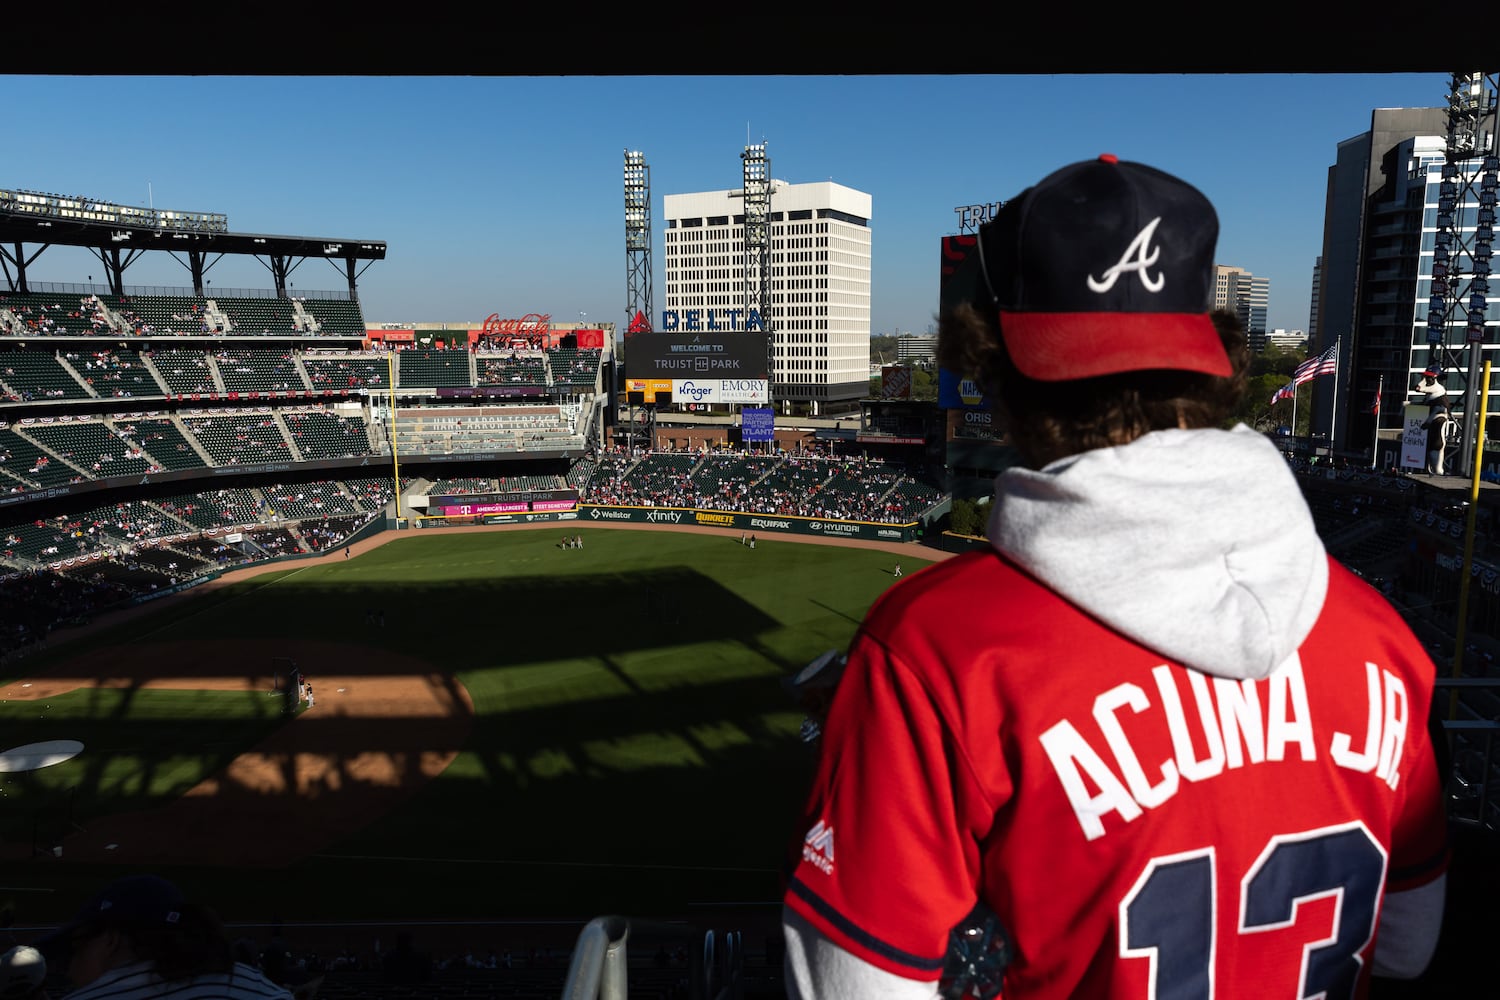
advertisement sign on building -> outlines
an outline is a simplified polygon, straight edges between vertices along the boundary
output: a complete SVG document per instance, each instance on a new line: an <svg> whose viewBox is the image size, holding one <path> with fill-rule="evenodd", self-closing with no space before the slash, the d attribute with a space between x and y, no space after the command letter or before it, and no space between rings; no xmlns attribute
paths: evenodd
<svg viewBox="0 0 1500 1000"><path fill-rule="evenodd" d="M767 379L767 337L763 334L679 334L639 333L633 337L626 355L626 378L706 379Z"/></svg>
<svg viewBox="0 0 1500 1000"><path fill-rule="evenodd" d="M885 399L909 399L911 395L912 381L912 373L910 367L899 365L884 365L882 369L882 380L880 398Z"/></svg>
<svg viewBox="0 0 1500 1000"><path fill-rule="evenodd" d="M742 424L742 439L746 442L769 442L774 440L774 407L747 407L741 410Z"/></svg>
<svg viewBox="0 0 1500 1000"><path fill-rule="evenodd" d="M1430 415L1431 407L1425 405L1409 404L1404 407L1402 439L1401 444L1401 468L1422 471L1426 466L1427 438L1428 432L1423 427Z"/></svg>
<svg viewBox="0 0 1500 1000"><path fill-rule="evenodd" d="M761 403L769 401L768 381L764 379L724 379L719 381L719 402L732 404Z"/></svg>

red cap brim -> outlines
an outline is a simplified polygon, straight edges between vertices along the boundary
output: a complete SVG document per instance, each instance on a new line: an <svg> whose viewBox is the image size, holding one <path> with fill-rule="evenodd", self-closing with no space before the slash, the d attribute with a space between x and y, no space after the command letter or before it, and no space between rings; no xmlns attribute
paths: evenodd
<svg viewBox="0 0 1500 1000"><path fill-rule="evenodd" d="M1037 381L1067 381L1142 370L1179 370L1228 378L1233 369L1216 328L1207 314L1078 312L1072 313L1010 312L1001 310L1000 317L1005 343L1013 362L1022 374Z"/></svg>

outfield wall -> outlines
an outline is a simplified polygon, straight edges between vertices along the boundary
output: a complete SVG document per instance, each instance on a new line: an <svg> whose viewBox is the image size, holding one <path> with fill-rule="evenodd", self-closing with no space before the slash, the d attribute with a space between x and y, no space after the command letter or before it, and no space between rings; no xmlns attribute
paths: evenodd
<svg viewBox="0 0 1500 1000"><path fill-rule="evenodd" d="M893 542L910 542L922 536L921 522L895 524L783 515L757 514L690 508L579 504L576 511L484 514L467 518L413 519L414 526L435 526L445 524L520 524L552 521L594 523L641 523L700 526L738 530L750 533L788 533L821 537Z"/></svg>

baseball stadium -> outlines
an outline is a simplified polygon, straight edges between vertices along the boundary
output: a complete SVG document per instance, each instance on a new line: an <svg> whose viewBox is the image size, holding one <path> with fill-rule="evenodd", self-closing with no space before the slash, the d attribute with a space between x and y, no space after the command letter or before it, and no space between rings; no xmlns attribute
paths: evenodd
<svg viewBox="0 0 1500 1000"><path fill-rule="evenodd" d="M67 919L97 888L124 874L155 872L214 908L252 959L277 953L282 980L307 998L597 996L602 978L643 997L782 995L778 906L811 768L807 712L793 680L824 652L846 647L866 611L893 579L984 541L950 531L957 486L940 411L870 399L845 428L778 413L763 425L721 413L680 412L670 380L652 385L654 348L633 352L612 326L554 325L542 313L459 331L377 328L361 312L356 276L385 257L384 243L229 233L220 217L134 211L34 192L0 192L7 285L0 288L0 598L0 899L6 932L22 943ZM1452 741L1448 793L1456 853L1446 935L1429 973L1413 983L1378 985L1384 997L1457 990L1464 953L1493 911L1496 820L1494 654L1500 646L1500 582L1487 564L1495 528L1487 495L1470 515L1454 485L1289 457L1330 552L1389 596L1442 665L1456 663L1440 708ZM120 232L179 236L191 282L179 289L129 287L117 252ZM29 283L25 270L38 219L48 222L46 242L97 250L106 282ZM207 254L252 254L270 262L272 288L216 290L203 277ZM305 255L344 264L348 288L293 294L285 278ZM393 956L423 956L420 977L392 976ZM728 355L765 359L765 339L728 344Z"/></svg>

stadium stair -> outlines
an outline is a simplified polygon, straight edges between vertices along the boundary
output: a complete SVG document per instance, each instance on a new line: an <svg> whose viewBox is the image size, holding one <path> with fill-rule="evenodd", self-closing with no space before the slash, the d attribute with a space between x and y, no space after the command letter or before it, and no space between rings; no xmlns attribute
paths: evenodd
<svg viewBox="0 0 1500 1000"><path fill-rule="evenodd" d="M73 377L90 397L97 398L101 395L73 366L65 356L59 355L57 359L62 368Z"/></svg>
<svg viewBox="0 0 1500 1000"><path fill-rule="evenodd" d="M181 417L174 413L170 419L177 429L203 461L206 466L211 468L217 466L217 464L201 442L197 435L191 432L182 421Z"/></svg>
<svg viewBox="0 0 1500 1000"><path fill-rule="evenodd" d="M292 460L299 463L305 461L304 457L298 444L296 436L287 425L281 409L275 409L272 414L277 428L287 442Z"/></svg>

